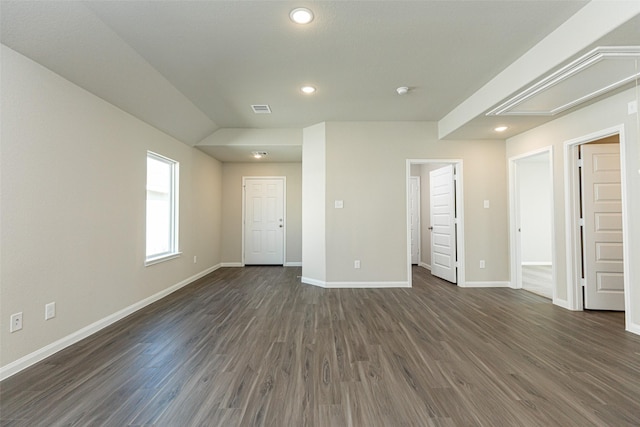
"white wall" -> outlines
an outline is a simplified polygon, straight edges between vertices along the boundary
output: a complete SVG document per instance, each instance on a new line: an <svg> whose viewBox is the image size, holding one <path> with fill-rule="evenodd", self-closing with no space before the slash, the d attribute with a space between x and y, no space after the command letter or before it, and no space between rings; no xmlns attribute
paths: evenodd
<svg viewBox="0 0 640 427"><path fill-rule="evenodd" d="M466 276L468 281L489 282L503 282L508 280L507 208L506 167L503 141L438 141L436 123L424 122L326 122L325 126L326 156L326 204L322 206L326 214L326 281L328 285L369 284L374 286L395 285L407 284L406 159L464 159ZM304 184L308 171L307 139L305 135L303 157L303 249L305 245L307 212L317 214L319 203L312 208L306 205L307 195ZM334 200L344 200L344 209L334 209ZM491 209L482 209L484 199L491 199ZM485 258L487 269L480 269L477 262ZM361 260L361 269L354 269L354 260Z"/></svg>
<svg viewBox="0 0 640 427"><path fill-rule="evenodd" d="M221 191L221 166L219 162L144 123L2 45L1 213L0 244L1 252L0 363L2 367L27 359L36 352L89 326L215 267L220 263ZM145 268L145 194L147 149L180 161L180 248L183 256ZM15 312L23 312L23 330L9 334L8 317ZM56 318L44 322L44 305L56 301Z"/></svg>
<svg viewBox="0 0 640 427"><path fill-rule="evenodd" d="M223 202L222 211L222 263L238 264L242 262L242 176L286 176L286 254L285 263L300 263L302 259L302 190L301 163L259 163L222 163L222 198Z"/></svg>
<svg viewBox="0 0 640 427"><path fill-rule="evenodd" d="M639 118L638 114L627 114L628 103L639 99L636 89L630 89L593 104L508 140L506 149L508 157L513 157L549 146L553 146L554 194L554 213L556 258L553 262L557 269L558 284L555 294L561 304L567 304L568 293L571 284L567 283L567 251L565 241L565 225L564 148L565 142L620 125L624 127L624 144L621 140L621 156L624 160L623 168L626 185L623 189L623 198L628 207L630 221L626 224L630 238L625 240L629 255L629 270L624 272L630 285L628 298L633 306L627 313L627 328L640 334L640 264L635 260L640 260L640 223L636 219L640 214L640 153Z"/></svg>
<svg viewBox="0 0 640 427"><path fill-rule="evenodd" d="M326 148L325 123L320 123L303 130L302 183L302 273L303 281L314 284L322 284L326 279L326 218L325 214L326 196Z"/></svg>
<svg viewBox="0 0 640 427"><path fill-rule="evenodd" d="M533 264L543 264L552 262L551 194L550 171L548 154L543 154L541 159L535 160L524 159L517 162L517 184L519 188L519 193L521 240L521 262Z"/></svg>

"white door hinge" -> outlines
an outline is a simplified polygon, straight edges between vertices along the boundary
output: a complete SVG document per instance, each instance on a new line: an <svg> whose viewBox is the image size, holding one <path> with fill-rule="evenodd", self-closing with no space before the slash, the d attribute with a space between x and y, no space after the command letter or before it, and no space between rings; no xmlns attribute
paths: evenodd
<svg viewBox="0 0 640 427"><path fill-rule="evenodd" d="M579 218L578 223L579 226L585 226L585 223L584 218Z"/></svg>
<svg viewBox="0 0 640 427"><path fill-rule="evenodd" d="M583 166L583 161L582 159L578 159L577 162L577 164L578 168L582 168Z"/></svg>

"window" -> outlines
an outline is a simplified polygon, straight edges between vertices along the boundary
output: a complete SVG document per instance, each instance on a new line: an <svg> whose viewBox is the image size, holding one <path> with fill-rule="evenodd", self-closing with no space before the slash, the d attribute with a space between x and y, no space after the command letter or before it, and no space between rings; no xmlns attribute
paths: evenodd
<svg viewBox="0 0 640 427"><path fill-rule="evenodd" d="M151 152L147 152L146 212L146 265L152 264L178 256L178 171L179 163L170 159Z"/></svg>

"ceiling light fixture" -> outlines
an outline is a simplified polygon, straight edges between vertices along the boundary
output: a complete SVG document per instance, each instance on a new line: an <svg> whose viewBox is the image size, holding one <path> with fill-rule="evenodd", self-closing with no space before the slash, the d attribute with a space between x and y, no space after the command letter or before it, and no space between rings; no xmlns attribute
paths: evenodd
<svg viewBox="0 0 640 427"><path fill-rule="evenodd" d="M265 151L255 151L253 152L252 153L253 157L257 159L263 158L263 157L267 156L268 153Z"/></svg>
<svg viewBox="0 0 640 427"><path fill-rule="evenodd" d="M294 8L290 13L290 19L294 22L298 24L307 24L311 22L314 18L313 12L307 8Z"/></svg>
<svg viewBox="0 0 640 427"><path fill-rule="evenodd" d="M407 87L398 87L396 90L396 91L398 94L399 95L404 95L408 93L409 92L409 88Z"/></svg>
<svg viewBox="0 0 640 427"><path fill-rule="evenodd" d="M499 126L495 128L494 127L494 131L498 132L502 132L507 130L509 128L506 126Z"/></svg>
<svg viewBox="0 0 640 427"><path fill-rule="evenodd" d="M316 89L316 88L312 86L307 85L302 87L301 86L301 91L306 94L311 94L315 93Z"/></svg>

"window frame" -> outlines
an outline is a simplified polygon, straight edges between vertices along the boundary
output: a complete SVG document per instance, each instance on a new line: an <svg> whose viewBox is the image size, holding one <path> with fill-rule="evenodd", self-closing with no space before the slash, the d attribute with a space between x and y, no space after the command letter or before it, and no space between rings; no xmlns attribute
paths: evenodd
<svg viewBox="0 0 640 427"><path fill-rule="evenodd" d="M146 159L145 206L145 267L179 257L181 253L179 250L179 162L167 157L151 151L147 151ZM148 254L148 242L147 238L148 230L149 190L149 170L148 163L149 159L161 162L170 166L170 177L169 200L170 207L169 234L169 250L164 252Z"/></svg>

